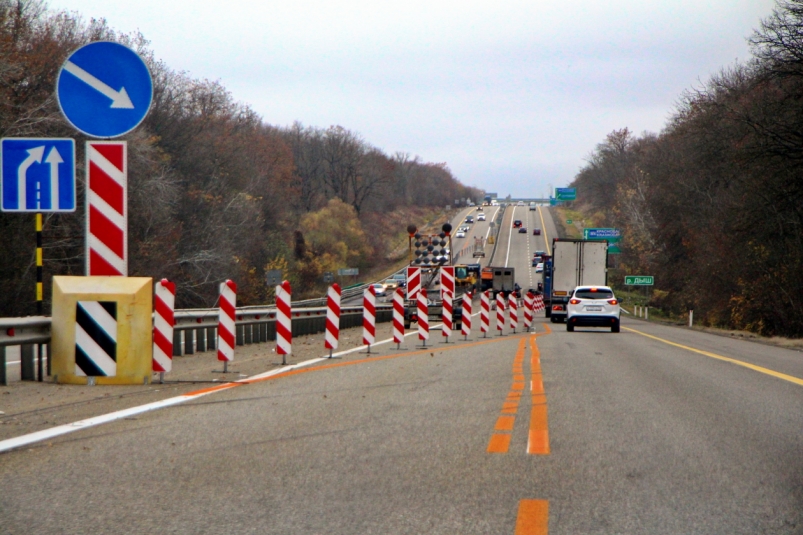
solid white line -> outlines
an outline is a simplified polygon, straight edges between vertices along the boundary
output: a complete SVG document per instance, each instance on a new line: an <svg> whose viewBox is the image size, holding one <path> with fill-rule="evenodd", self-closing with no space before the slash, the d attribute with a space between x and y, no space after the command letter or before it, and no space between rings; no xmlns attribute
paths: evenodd
<svg viewBox="0 0 803 535"><path fill-rule="evenodd" d="M83 429L99 425L146 412L174 405L203 396L211 392L188 396L179 396L99 416L86 419L9 439L0 441L0 453L66 434Z"/></svg>
<svg viewBox="0 0 803 535"><path fill-rule="evenodd" d="M506 260L504 266L508 267L509 256L510 252L510 247L513 231L512 233L512 229L509 229L510 233L509 234L509 238L507 250ZM514 206L513 211L512 218L515 218L515 208Z"/></svg>

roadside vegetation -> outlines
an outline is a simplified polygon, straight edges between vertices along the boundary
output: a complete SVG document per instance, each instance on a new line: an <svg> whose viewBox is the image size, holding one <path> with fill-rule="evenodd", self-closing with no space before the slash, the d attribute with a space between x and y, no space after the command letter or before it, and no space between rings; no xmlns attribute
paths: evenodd
<svg viewBox="0 0 803 535"><path fill-rule="evenodd" d="M680 317L694 309L695 323L752 332L768 336L803 337L803 197L803 0L780 0L772 13L749 38L753 57L745 63L729 66L700 86L681 95L675 112L661 133L636 135L626 128L612 132L595 149L570 186L578 188L578 199L571 208L584 213L589 226L621 228L623 237L619 268L626 274L655 275L655 287L649 304L662 309L667 316Z"/></svg>
<svg viewBox="0 0 803 535"><path fill-rule="evenodd" d="M210 306L216 301L219 282L232 278L239 286L238 302L243 305L265 303L274 291L264 283L267 269L281 269L293 287L295 299L323 294L323 273L347 267L360 269L360 274L380 271L391 262L391 251L398 248L399 236L410 222L420 227L459 199L481 199L481 191L462 185L444 163L429 163L406 153L386 154L355 132L341 126L319 127L300 125L274 126L245 104L236 101L220 82L195 79L160 62L142 34L120 34L101 20L84 21L77 13L51 12L41 0L0 0L0 137L73 137L76 141L78 199L83 199L84 139L62 117L54 96L54 83L59 68L71 51L93 40L117 41L134 49L146 60L154 79L154 102L142 126L123 138L129 143L129 275L168 278L176 282L178 308ZM0 314L6 317L34 313L35 239L33 215L0 213ZM46 301L50 293L49 280L54 275L84 275L84 202L79 202L75 214L46 215L44 226L44 273Z"/></svg>

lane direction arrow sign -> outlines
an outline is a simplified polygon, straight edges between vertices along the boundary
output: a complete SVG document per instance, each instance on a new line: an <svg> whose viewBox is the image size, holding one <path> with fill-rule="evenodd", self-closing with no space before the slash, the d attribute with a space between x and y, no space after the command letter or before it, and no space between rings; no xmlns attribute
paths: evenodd
<svg viewBox="0 0 803 535"><path fill-rule="evenodd" d="M126 134L138 126L149 111L152 102L153 86L151 75L142 58L134 51L118 43L103 41L97 41L86 45L73 52L63 64L56 81L56 94L59 105L68 122L79 131L89 136L99 138L113 138Z"/></svg>
<svg viewBox="0 0 803 535"><path fill-rule="evenodd" d="M0 209L5 212L75 212L75 151L74 140L58 138L3 138L0 144L0 198Z"/></svg>

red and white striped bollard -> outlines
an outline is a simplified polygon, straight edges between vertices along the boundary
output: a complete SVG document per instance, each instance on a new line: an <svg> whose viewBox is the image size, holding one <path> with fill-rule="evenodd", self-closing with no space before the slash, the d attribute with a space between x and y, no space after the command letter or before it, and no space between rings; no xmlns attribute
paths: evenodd
<svg viewBox="0 0 803 535"><path fill-rule="evenodd" d="M397 349L400 349L400 345L404 339L404 296L405 290L401 288L397 288L393 296L393 340L397 345Z"/></svg>
<svg viewBox="0 0 803 535"><path fill-rule="evenodd" d="M427 291L425 288L421 288L418 293L417 304L418 337L422 342L424 347L426 347L426 342L429 338L428 304L427 299Z"/></svg>
<svg viewBox="0 0 803 535"><path fill-rule="evenodd" d="M466 341L471 332L471 328L472 300L473 296L472 292L466 292L463 297L462 306L462 324L461 331L464 336L464 341Z"/></svg>
<svg viewBox="0 0 803 535"><path fill-rule="evenodd" d="M227 364L234 359L234 349L236 341L236 331L235 322L236 306L237 284L230 280L227 280L220 285L219 306L218 339L218 360L224 363L223 373L228 373Z"/></svg>
<svg viewBox="0 0 803 535"><path fill-rule="evenodd" d="M515 334L518 324L518 302L516 297L515 292L511 292L508 297L509 315L509 326L512 330Z"/></svg>
<svg viewBox="0 0 803 535"><path fill-rule="evenodd" d="M453 327L453 293L447 290L443 290L442 293L442 335L445 340L445 343L449 343L449 336L451 335Z"/></svg>
<svg viewBox="0 0 803 535"><path fill-rule="evenodd" d="M502 336L505 322L505 318L504 314L505 308L505 301L503 292L500 291L497 295L496 304L496 327L499 332L500 336Z"/></svg>
<svg viewBox="0 0 803 535"><path fill-rule="evenodd" d="M333 349L338 348L339 338L339 330L341 310L341 289L339 284L335 283L329 287L327 294L327 310L326 321L325 348L330 350L329 358L333 358Z"/></svg>
<svg viewBox="0 0 803 535"><path fill-rule="evenodd" d="M367 353L371 353L371 346L375 341L376 304L376 297L374 285L370 285L364 290L363 297L363 344L367 345Z"/></svg>
<svg viewBox="0 0 803 535"><path fill-rule="evenodd" d="M152 370L160 373L160 383L164 383L164 373L172 371L173 336L175 321L174 317L175 297L176 288L174 283L163 279L155 285L154 310L153 349L153 357Z"/></svg>
<svg viewBox="0 0 803 535"><path fill-rule="evenodd" d="M484 333L484 337L487 338L487 335L490 329L490 290L485 290L487 291L481 293L480 326L480 331Z"/></svg>
<svg viewBox="0 0 803 535"><path fill-rule="evenodd" d="M276 305L277 309L276 326L276 350L278 354L282 355L282 365L286 365L286 355L291 354L292 350L292 319L291 304L292 290L289 282L285 280L282 284L276 286Z"/></svg>
<svg viewBox="0 0 803 535"><path fill-rule="evenodd" d="M524 303L524 327L528 333L532 325L533 314L534 294L528 291L525 296Z"/></svg>

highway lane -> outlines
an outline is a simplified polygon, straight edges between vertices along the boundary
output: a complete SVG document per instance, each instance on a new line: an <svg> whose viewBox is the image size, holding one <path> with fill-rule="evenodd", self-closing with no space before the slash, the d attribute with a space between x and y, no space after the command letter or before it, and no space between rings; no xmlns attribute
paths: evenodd
<svg viewBox="0 0 803 535"><path fill-rule="evenodd" d="M526 512L537 506L527 521L538 524L538 511L548 517L548 533L752 534L759 533L799 533L803 524L802 449L803 379L803 363L798 352L625 318L620 335L592 328L570 333L539 318L536 337L521 334L440 345L421 350L410 336L404 352L382 348L376 357L360 357L221 392L183 405L58 438L46 445L0 455L0 508L4 533L461 533L514 533ZM737 365L739 361L754 363L756 370ZM786 374L787 378L770 375L765 370Z"/></svg>

